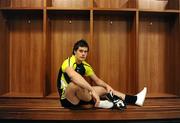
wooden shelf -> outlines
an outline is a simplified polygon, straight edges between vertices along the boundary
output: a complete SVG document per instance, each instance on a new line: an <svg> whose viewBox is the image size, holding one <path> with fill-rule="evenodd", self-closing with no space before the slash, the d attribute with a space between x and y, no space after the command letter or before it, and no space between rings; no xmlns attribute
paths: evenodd
<svg viewBox="0 0 180 123"><path fill-rule="evenodd" d="M75 10L80 11L87 10L91 10L91 8L84 8L86 7L82 8L74 8L76 7L72 8L74 7L69 8L65 8L57 7L47 7L47 10L68 10L77 11Z"/></svg>
<svg viewBox="0 0 180 123"><path fill-rule="evenodd" d="M30 7L1 7L0 10L43 10L45 8L41 7L32 7L34 8Z"/></svg>
<svg viewBox="0 0 180 123"><path fill-rule="evenodd" d="M126 12L131 11L137 11L137 9L131 8L114 8L116 9L108 8L93 8L94 11L111 11L109 12L118 11L126 11L124 12L128 11Z"/></svg>
<svg viewBox="0 0 180 123"><path fill-rule="evenodd" d="M157 13L177 13L178 15L179 11L180 10L153 10L143 9L139 9L139 12L144 12Z"/></svg>

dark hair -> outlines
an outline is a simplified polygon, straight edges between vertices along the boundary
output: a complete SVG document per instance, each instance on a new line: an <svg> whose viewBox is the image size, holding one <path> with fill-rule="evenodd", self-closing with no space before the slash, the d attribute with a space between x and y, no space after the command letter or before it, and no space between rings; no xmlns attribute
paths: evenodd
<svg viewBox="0 0 180 123"><path fill-rule="evenodd" d="M82 39L78 41L74 44L74 45L72 54L75 55L75 51L77 51L79 47L87 47L89 52L89 47L87 41L83 39Z"/></svg>

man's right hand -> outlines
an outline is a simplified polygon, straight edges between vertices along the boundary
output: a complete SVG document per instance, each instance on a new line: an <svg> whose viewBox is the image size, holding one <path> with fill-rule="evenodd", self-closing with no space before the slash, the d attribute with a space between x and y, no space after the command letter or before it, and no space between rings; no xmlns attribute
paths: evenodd
<svg viewBox="0 0 180 123"><path fill-rule="evenodd" d="M99 105L100 100L99 95L96 95L98 94L94 91L91 91L91 93L92 97L95 102L95 107L98 107Z"/></svg>

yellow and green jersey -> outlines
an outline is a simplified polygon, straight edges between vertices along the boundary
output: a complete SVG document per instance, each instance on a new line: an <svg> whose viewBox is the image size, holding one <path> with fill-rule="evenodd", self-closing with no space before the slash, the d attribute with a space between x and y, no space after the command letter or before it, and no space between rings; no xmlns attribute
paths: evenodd
<svg viewBox="0 0 180 123"><path fill-rule="evenodd" d="M57 85L58 89L61 99L65 99L65 90L68 85L71 81L70 77L68 75L65 71L67 67L71 67L78 73L83 76L90 76L94 74L94 72L92 68L88 63L84 61L80 64L78 64L76 63L76 59L74 55L72 55L72 56L65 60L62 65L59 71L59 73L57 81Z"/></svg>

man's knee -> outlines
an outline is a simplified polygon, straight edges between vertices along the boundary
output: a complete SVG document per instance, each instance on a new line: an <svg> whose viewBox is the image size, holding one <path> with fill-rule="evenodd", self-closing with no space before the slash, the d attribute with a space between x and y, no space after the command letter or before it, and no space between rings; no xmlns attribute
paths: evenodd
<svg viewBox="0 0 180 123"><path fill-rule="evenodd" d="M75 84L72 82L70 83L69 84L67 88L66 89L65 94L67 97L68 94L73 95L75 94L79 87Z"/></svg>
<svg viewBox="0 0 180 123"><path fill-rule="evenodd" d="M92 100L92 96L91 95L87 89L79 88L78 92L77 90L77 95L80 100L87 101L88 102Z"/></svg>

